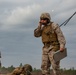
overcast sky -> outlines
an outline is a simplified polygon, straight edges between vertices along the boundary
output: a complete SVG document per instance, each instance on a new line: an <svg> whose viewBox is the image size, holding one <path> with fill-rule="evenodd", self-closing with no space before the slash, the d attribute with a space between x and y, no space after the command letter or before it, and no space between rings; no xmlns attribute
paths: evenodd
<svg viewBox="0 0 76 75"><path fill-rule="evenodd" d="M3 66L7 67L13 65L18 67L21 62L23 65L29 63L27 64L31 64L33 68L36 68L40 69L41 65L41 59L42 49L43 45L41 41L41 38L35 38L34 35L34 29L37 28L39 20L41 13L46 12L50 13L51 17L51 21L52 21L59 24L59 25L69 18L75 11L76 13L76 0L0 0L0 49L2 56L1 61ZM76 14L69 22L66 26L62 26L61 28L63 32L67 42L66 45L68 52L68 56L65 58L61 60L61 68L72 68L72 67L76 68L76 27Z"/></svg>

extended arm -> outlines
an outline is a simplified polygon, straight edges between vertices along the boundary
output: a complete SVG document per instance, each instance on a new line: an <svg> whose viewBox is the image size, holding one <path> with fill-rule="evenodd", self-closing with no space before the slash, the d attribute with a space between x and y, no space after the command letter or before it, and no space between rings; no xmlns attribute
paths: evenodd
<svg viewBox="0 0 76 75"><path fill-rule="evenodd" d="M55 25L55 27L54 28L58 38L58 40L60 44L60 51L63 51L65 47L66 41L64 36L59 26L60 25Z"/></svg>

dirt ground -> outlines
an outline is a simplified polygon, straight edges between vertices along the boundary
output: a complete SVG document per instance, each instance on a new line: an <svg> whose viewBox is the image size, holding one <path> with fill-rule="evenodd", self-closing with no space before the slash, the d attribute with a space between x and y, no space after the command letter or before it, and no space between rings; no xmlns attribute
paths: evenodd
<svg viewBox="0 0 76 75"><path fill-rule="evenodd" d="M32 72L32 75L42 75L42 73L40 72ZM10 73L6 74L0 74L1 75L10 75ZM53 73L50 74L53 75Z"/></svg>

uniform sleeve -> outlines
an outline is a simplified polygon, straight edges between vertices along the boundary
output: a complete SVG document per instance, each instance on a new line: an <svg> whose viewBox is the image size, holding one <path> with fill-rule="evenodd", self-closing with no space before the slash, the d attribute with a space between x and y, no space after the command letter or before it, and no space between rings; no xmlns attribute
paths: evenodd
<svg viewBox="0 0 76 75"><path fill-rule="evenodd" d="M34 36L36 37L40 37L42 33L41 27L37 26L39 27L35 29L34 32Z"/></svg>
<svg viewBox="0 0 76 75"><path fill-rule="evenodd" d="M60 44L60 48L65 48L66 41L64 36L58 24L56 24L54 28L58 38L58 40Z"/></svg>

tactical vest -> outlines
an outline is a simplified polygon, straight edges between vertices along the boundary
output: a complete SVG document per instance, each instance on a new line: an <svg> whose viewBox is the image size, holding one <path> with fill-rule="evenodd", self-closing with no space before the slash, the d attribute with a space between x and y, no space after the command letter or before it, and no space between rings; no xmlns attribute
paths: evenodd
<svg viewBox="0 0 76 75"><path fill-rule="evenodd" d="M58 42L57 36L53 28L52 27L52 22L51 24L43 27L42 34L42 40L43 44L45 41L46 43L49 42Z"/></svg>

